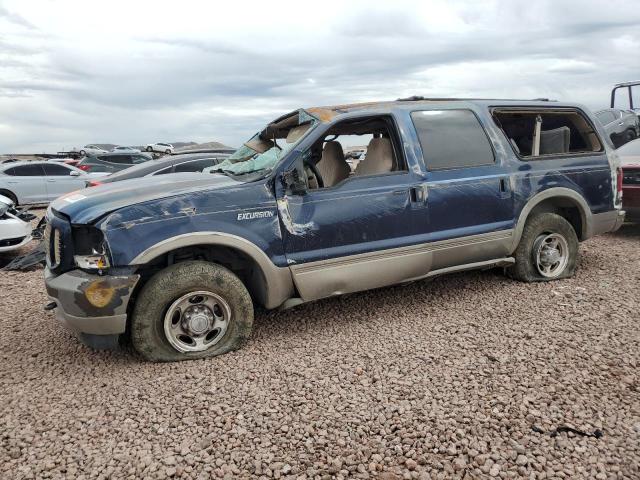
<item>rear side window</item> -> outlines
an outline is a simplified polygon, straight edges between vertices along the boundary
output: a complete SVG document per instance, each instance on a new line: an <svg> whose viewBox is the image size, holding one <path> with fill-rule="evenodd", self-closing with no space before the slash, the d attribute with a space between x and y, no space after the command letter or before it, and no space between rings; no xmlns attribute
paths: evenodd
<svg viewBox="0 0 640 480"><path fill-rule="evenodd" d="M111 162L109 163L126 164L130 164L132 163L131 156L129 155L114 155L110 156L107 156L97 157L104 161Z"/></svg>
<svg viewBox="0 0 640 480"><path fill-rule="evenodd" d="M615 120L615 116L613 112L609 111L604 111L596 114L600 122L606 125L607 124L612 122Z"/></svg>
<svg viewBox="0 0 640 480"><path fill-rule="evenodd" d="M205 168L215 165L218 162L214 159L203 159L183 163L175 166L175 172L201 172Z"/></svg>
<svg viewBox="0 0 640 480"><path fill-rule="evenodd" d="M33 165L25 165L17 166L4 171L6 174L16 176L43 176L44 174L42 168L38 163Z"/></svg>
<svg viewBox="0 0 640 480"><path fill-rule="evenodd" d="M133 155L131 156L133 164L138 164L143 163L149 160L149 158L145 156L141 155Z"/></svg>
<svg viewBox="0 0 640 480"><path fill-rule="evenodd" d="M444 110L438 111L430 110L428 111L415 111L411 113L412 120L417 131L427 169L431 171L489 165L495 162L493 150L485 132L474 113L469 110Z"/></svg>
<svg viewBox="0 0 640 480"><path fill-rule="evenodd" d="M583 154L602 151L602 144L590 121L579 111L574 109L540 109L515 108L511 109L496 109L493 113L494 118L508 139L515 152L523 159L530 160L551 156Z"/></svg>

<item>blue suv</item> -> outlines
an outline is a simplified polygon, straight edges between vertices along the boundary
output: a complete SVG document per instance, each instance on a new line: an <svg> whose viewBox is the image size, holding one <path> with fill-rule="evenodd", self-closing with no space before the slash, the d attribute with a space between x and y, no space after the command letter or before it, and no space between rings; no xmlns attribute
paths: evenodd
<svg viewBox="0 0 640 480"><path fill-rule="evenodd" d="M527 282L561 279L574 275L580 241L619 228L623 220L619 162L609 141L592 114L579 105L547 101L432 99L413 97L396 101L300 109L272 121L208 174L175 174L119 182L70 194L55 201L48 210L46 288L57 318L77 332L82 341L95 348L111 348L127 338L141 355L151 361L170 361L219 355L239 347L251 333L255 304L269 309L285 308L331 296L407 282L463 270L502 267L512 278ZM366 145L366 153L357 164L345 161L344 148Z"/></svg>

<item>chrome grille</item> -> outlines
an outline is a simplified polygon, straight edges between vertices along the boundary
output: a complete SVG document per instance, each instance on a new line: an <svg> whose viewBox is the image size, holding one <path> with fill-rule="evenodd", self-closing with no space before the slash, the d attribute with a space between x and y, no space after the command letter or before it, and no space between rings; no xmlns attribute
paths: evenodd
<svg viewBox="0 0 640 480"><path fill-rule="evenodd" d="M47 263L51 268L55 268L60 264L62 251L62 238L60 230L52 227L48 224L45 229L43 238Z"/></svg>
<svg viewBox="0 0 640 480"><path fill-rule="evenodd" d="M53 266L57 266L60 264L61 258L62 247L60 229L53 229L53 254L51 259Z"/></svg>
<svg viewBox="0 0 640 480"><path fill-rule="evenodd" d="M45 250L45 254L47 262L48 265L51 266L50 249L51 251L51 225L47 224L44 231L43 237L43 241Z"/></svg>

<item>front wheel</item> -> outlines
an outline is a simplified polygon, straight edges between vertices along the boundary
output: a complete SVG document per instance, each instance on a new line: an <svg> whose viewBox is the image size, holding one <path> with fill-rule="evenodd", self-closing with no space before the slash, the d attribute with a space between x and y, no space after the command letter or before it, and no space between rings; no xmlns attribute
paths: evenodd
<svg viewBox="0 0 640 480"><path fill-rule="evenodd" d="M81 156L84 156L82 157L86 156L86 151L84 150L80 150L80 152L79 152Z"/></svg>
<svg viewBox="0 0 640 480"><path fill-rule="evenodd" d="M528 220L524 228L520 242L515 252L515 263L508 271L511 277L524 282L547 281L572 277L575 272L579 246L577 235L573 227L565 218L553 213L541 213Z"/></svg>
<svg viewBox="0 0 640 480"><path fill-rule="evenodd" d="M147 152L151 152L153 150L151 146L147 146L146 149Z"/></svg>
<svg viewBox="0 0 640 480"><path fill-rule="evenodd" d="M188 261L169 266L152 277L142 289L135 305L131 328L132 346L146 359L152 361L175 361L216 356L237 349L250 336L253 320L253 307L250 295L241 280L225 267L204 261Z"/></svg>
<svg viewBox="0 0 640 480"><path fill-rule="evenodd" d="M171 150L167 149L166 151L165 149L165 154L171 154Z"/></svg>

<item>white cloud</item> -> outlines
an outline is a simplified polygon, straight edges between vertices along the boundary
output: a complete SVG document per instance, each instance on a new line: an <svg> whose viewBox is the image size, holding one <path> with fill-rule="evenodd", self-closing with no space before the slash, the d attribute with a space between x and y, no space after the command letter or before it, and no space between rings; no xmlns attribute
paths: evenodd
<svg viewBox="0 0 640 480"><path fill-rule="evenodd" d="M296 1L262 3L238 1L221 3L186 0L171 3L115 0L109 2L0 0L0 150L6 152L56 151L62 148L93 142L138 144L150 141L218 140L235 146L270 118L300 106L395 98L414 94L448 96L549 97L580 102L594 108L605 107L612 84L639 76L640 14L633 0L593 1L469 1L324 2L317 9Z"/></svg>

